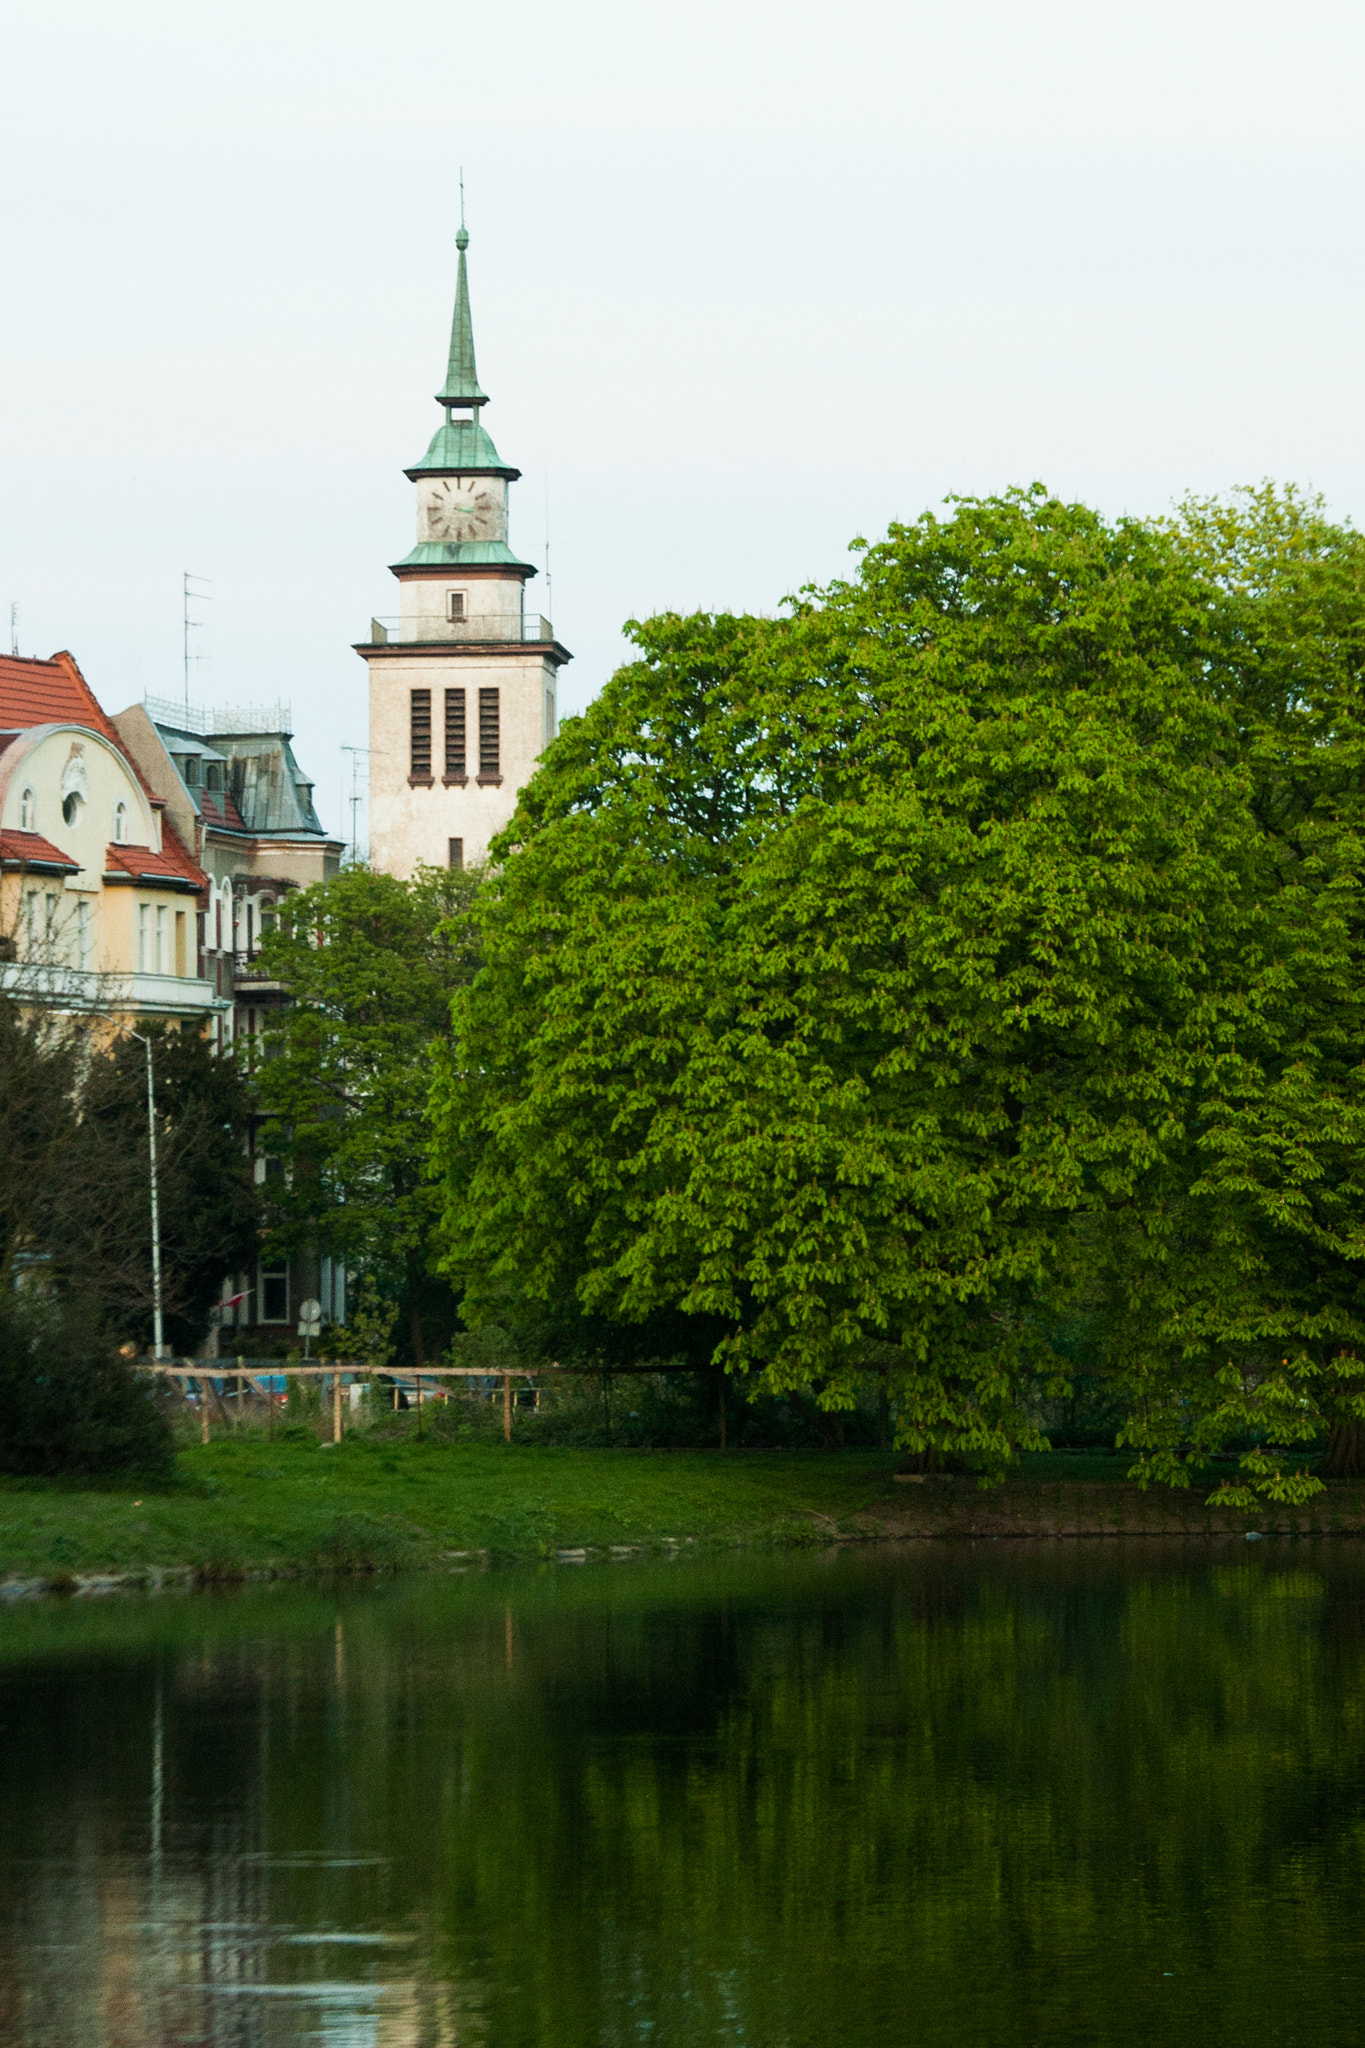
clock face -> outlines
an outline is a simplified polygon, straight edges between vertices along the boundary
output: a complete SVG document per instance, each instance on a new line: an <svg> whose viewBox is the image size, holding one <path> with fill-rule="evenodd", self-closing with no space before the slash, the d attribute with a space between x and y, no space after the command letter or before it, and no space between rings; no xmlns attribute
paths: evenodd
<svg viewBox="0 0 1365 2048"><path fill-rule="evenodd" d="M421 506L422 516L419 539L448 542L503 539L505 525L503 487L500 480L479 477L461 478L436 478L424 487Z"/></svg>

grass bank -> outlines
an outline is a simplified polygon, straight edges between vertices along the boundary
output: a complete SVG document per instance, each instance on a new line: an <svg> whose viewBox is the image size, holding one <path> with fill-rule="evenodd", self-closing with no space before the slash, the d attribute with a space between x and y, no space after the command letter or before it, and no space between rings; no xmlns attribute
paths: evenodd
<svg viewBox="0 0 1365 2048"><path fill-rule="evenodd" d="M1365 1489L1333 1488L1304 1510L1217 1516L1203 1506L1203 1493L1141 1492L1123 1480L1126 1459L1056 1455L1029 1460L1023 1475L987 1493L967 1479L908 1482L896 1479L892 1455L875 1452L672 1453L450 1444L353 1436L334 1449L302 1431L273 1441L245 1434L181 1452L176 1482L163 1489L0 1480L0 1579L62 1587L98 1574L146 1576L187 1569L208 1582L251 1574L446 1567L464 1562L694 1546L713 1548L920 1537L1234 1533L1253 1528L1304 1534L1365 1531Z"/></svg>

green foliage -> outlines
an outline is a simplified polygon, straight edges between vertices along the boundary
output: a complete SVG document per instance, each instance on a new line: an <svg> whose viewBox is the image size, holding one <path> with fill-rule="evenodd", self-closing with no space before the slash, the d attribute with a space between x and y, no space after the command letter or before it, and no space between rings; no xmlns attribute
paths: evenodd
<svg viewBox="0 0 1365 2048"><path fill-rule="evenodd" d="M847 1410L872 1359L886 1365L900 1444L1000 1468L1041 1438L1037 1398L1065 1398L1069 1367L1052 1334L1081 1316L1102 1328L1102 1362L1142 1476L1183 1485L1230 1437L1247 1442L1239 1498L1302 1499L1316 1484L1277 1450L1313 1439L1332 1403L1365 1416L1365 1383L1354 1377L1362 1272L1359 676L1365 633L1362 543L1294 495L1262 491L1167 522L1106 521L1034 488L892 528L851 580L806 593L780 620L666 616L631 628L641 654L558 739L497 850L506 865L480 904L486 964L455 1002L458 1054L443 1052L432 1099L448 1268L478 1319L645 1328L659 1316L690 1323L731 1370Z"/></svg>
<svg viewBox="0 0 1365 2048"><path fill-rule="evenodd" d="M26 1013L11 999L0 999L0 1146L6 1165L0 1189L0 1288L36 1261L50 1288L94 1307L102 1328L146 1345L152 1328L149 1160L145 1047L91 1019ZM224 1276L255 1256L258 1209L246 1144L249 1102L233 1065L216 1057L208 1043L188 1032L152 1027L166 1336L176 1349L193 1349L200 1341Z"/></svg>
<svg viewBox="0 0 1365 2048"><path fill-rule="evenodd" d="M408 882L357 867L288 899L263 943L263 964L289 986L291 1000L267 1033L264 1060L252 1076L260 1107L270 1119L262 1143L287 1159L288 1171L267 1184L271 1238L284 1249L323 1249L374 1280L382 1296L398 1306L402 1337L417 1359L442 1348L456 1322L455 1301L447 1285L432 1273L428 1246L437 1200L426 1178L424 1116L432 1040L448 1035L450 995L473 974L476 958L471 908L480 883L477 872L422 869Z"/></svg>
<svg viewBox="0 0 1365 2048"><path fill-rule="evenodd" d="M77 1311L39 1279L0 1293L0 1470L12 1473L47 1474L134 1472L153 1480L169 1478L174 1462L173 1439L162 1401L146 1379L138 1379L101 1334L91 1315Z"/></svg>
<svg viewBox="0 0 1365 2048"><path fill-rule="evenodd" d="M157 1118L160 1231L166 1340L175 1352L192 1352L202 1340L213 1304L220 1298L224 1278L255 1262L259 1244L260 1204L248 1147L251 1099L235 1064L219 1055L208 1040L189 1031L152 1027L154 1087ZM126 1183L125 1198L134 1227L132 1253L100 1278L101 1297L112 1307L121 1293L126 1304L121 1328L131 1322L139 1341L151 1345L150 1187L146 1099L146 1053L142 1044L121 1035L111 1038L106 1056L90 1062L81 1102L82 1129L98 1157L97 1171L109 1186ZM86 1280L92 1272L88 1253L82 1264Z"/></svg>

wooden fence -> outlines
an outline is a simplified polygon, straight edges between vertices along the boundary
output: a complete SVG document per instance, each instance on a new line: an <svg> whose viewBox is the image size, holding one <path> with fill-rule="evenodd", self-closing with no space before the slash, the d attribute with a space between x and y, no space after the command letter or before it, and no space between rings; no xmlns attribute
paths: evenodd
<svg viewBox="0 0 1365 2048"><path fill-rule="evenodd" d="M139 1361L140 1369L183 1381L199 1381L201 1443L210 1442L210 1399L226 1427L236 1426L214 1381L236 1379L237 1417L240 1421L247 1389L267 1400L273 1436L276 1398L272 1390L258 1383L266 1377L332 1378L332 1443L340 1443L343 1432L342 1377L349 1374L353 1382L373 1387L377 1380L373 1370L355 1361L341 1360L277 1366L251 1373L243 1356L234 1360L169 1362ZM423 1382L473 1378L501 1380L503 1400L503 1434L509 1442L512 1434L512 1380L537 1378L557 1367L491 1372L483 1368L446 1366L385 1375L383 1380L393 1386L396 1408L398 1392L415 1384L419 1434L421 1429Z"/></svg>

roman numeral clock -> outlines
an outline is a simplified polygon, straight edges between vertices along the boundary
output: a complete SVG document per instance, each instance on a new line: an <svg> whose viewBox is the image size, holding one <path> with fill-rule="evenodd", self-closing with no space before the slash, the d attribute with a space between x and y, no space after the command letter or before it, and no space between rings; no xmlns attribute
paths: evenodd
<svg viewBox="0 0 1365 2048"><path fill-rule="evenodd" d="M399 584L400 613L395 620L372 620L370 641L356 645L369 672L370 860L372 867L406 878L418 864L463 865L484 860L490 839L512 816L518 794L556 730L556 672L571 658L546 619L526 608L526 586L538 571L516 557L508 543L508 489L521 473L503 463L481 420L487 398L477 381L467 281L467 231L457 233L458 279L446 380L436 399L445 415L421 461L405 472L417 487L417 545L390 569Z"/></svg>

